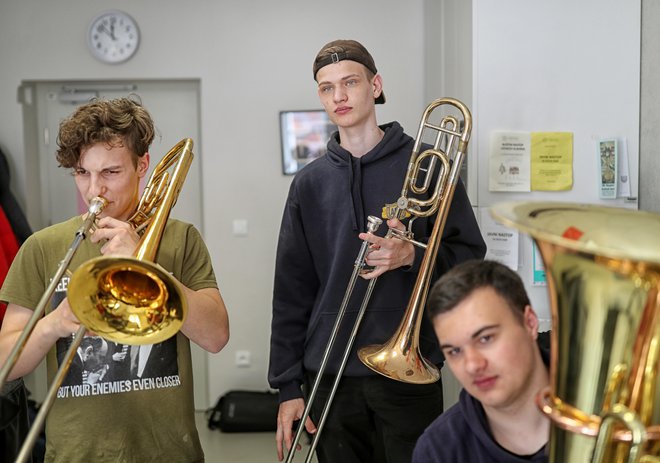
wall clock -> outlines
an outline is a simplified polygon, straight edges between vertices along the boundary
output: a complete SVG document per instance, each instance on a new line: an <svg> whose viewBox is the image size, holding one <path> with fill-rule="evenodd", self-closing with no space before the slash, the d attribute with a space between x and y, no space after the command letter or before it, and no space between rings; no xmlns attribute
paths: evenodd
<svg viewBox="0 0 660 463"><path fill-rule="evenodd" d="M124 12L117 10L112 10L101 13L94 18L89 26L87 40L88 46L93 56L103 62L112 64L124 62L132 57L136 52L138 48L140 40L140 35L137 23L131 16Z"/></svg>

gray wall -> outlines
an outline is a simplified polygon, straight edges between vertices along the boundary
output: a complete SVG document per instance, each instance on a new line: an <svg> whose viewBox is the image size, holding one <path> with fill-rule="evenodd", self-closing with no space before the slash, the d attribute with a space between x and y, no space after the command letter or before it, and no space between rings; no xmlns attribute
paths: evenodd
<svg viewBox="0 0 660 463"><path fill-rule="evenodd" d="M660 170L660 152L658 148L658 129L660 125L660 55L660 4L653 0L642 0L642 6L641 61L640 124L640 164L639 193L639 209L656 212L660 212L660 182L658 182L658 174Z"/></svg>

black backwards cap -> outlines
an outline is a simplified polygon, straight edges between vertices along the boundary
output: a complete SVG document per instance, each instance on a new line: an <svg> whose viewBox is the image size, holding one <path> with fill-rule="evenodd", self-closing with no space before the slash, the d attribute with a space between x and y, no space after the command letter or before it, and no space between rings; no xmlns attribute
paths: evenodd
<svg viewBox="0 0 660 463"><path fill-rule="evenodd" d="M354 40L335 40L323 46L316 56L313 66L313 74L315 81L317 73L320 69L330 64L345 60L350 60L362 64L375 75L377 71L373 58L366 48L358 42ZM385 97L382 90L380 96L374 100L376 104L381 104L385 103Z"/></svg>

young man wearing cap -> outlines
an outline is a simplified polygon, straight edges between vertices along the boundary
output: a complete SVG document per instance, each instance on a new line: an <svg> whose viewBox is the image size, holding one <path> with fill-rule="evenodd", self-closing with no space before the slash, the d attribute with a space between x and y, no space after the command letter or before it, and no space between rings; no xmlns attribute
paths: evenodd
<svg viewBox="0 0 660 463"><path fill-rule="evenodd" d="M273 305L269 381L272 387L279 390L280 403L276 441L280 461L292 444L294 422L301 417L305 406L302 387L310 388L318 369L347 286L362 240L372 243L366 263L375 268L365 279L381 276L372 296L334 399L317 448L317 458L320 463L410 462L415 441L429 423L442 412L442 384L416 385L395 381L372 372L357 357L356 350L365 345L383 343L393 335L403 315L416 280L423 251L404 241L365 234L367 215L380 215L385 204L395 202L399 196L414 142L396 121L378 126L374 104L384 103L383 83L371 55L360 43L352 40L336 40L325 45L316 57L313 67L319 98L331 120L338 128L329 141L327 153L298 172L291 185L282 220L277 252ZM439 275L463 260L484 257L485 247L464 188L459 183L449 212L435 269ZM329 393L367 285L362 279L356 285L312 410L312 417L303 424L312 434ZM425 320L421 334L421 349L425 357L441 366L442 358L430 324ZM420 218L415 221L415 238L422 241L430 235L434 218ZM399 220L389 220L388 226L402 228Z"/></svg>
<svg viewBox="0 0 660 463"><path fill-rule="evenodd" d="M545 447L549 436L550 420L542 414L535 402L536 394L550 383L547 365L550 353L538 346L538 318L532 309L521 278L506 266L492 261L470 261L458 265L444 275L434 286L428 299L428 311L448 365L464 388L461 392L459 402L444 413L431 424L417 442L413 458L413 463L518 462L547 462Z"/></svg>

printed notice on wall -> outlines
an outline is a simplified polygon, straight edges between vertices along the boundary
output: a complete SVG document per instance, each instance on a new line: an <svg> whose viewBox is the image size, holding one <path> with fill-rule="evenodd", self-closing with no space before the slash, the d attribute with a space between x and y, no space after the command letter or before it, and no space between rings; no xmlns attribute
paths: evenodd
<svg viewBox="0 0 660 463"><path fill-rule="evenodd" d="M616 197L628 198L632 196L631 181L629 171L629 162L627 148L627 139L624 137L612 137L595 139L599 181L598 180L599 194L599 198L604 199L612 199ZM616 182L613 182L613 177L616 177Z"/></svg>
<svg viewBox="0 0 660 463"><path fill-rule="evenodd" d="M616 139L607 139L598 141L598 149L597 156L599 164L599 198L604 199L613 199L617 197L618 171L618 158L617 143Z"/></svg>
<svg viewBox="0 0 660 463"><path fill-rule="evenodd" d="M531 190L538 190L553 191L568 190L572 188L573 178L572 164L573 156L573 134L569 132L531 132Z"/></svg>
<svg viewBox="0 0 660 463"><path fill-rule="evenodd" d="M530 132L494 132L491 136L491 140L489 164L489 191L530 192Z"/></svg>
<svg viewBox="0 0 660 463"><path fill-rule="evenodd" d="M547 286L545 267L541 256L535 243L532 243L532 258L533 262L532 269L532 286Z"/></svg>
<svg viewBox="0 0 660 463"><path fill-rule="evenodd" d="M491 216L489 208L480 208L480 229L487 247L485 259L493 260L502 263L516 272L519 264L518 259L518 250L519 234L517 230L505 226L498 222Z"/></svg>

